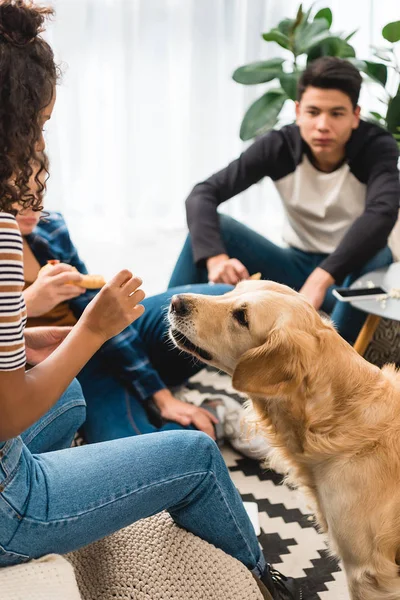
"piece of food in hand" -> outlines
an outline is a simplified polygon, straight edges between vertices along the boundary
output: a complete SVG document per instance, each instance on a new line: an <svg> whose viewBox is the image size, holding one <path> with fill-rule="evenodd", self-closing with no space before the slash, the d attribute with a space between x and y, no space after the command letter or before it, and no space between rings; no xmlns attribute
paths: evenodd
<svg viewBox="0 0 400 600"><path fill-rule="evenodd" d="M250 280L261 280L262 276L261 272L258 272L250 276Z"/></svg>
<svg viewBox="0 0 400 600"><path fill-rule="evenodd" d="M100 289L107 283L102 275L81 274L81 280L78 282L71 282L72 284L88 289Z"/></svg>
<svg viewBox="0 0 400 600"><path fill-rule="evenodd" d="M81 274L81 280L68 282L66 285L70 284L87 289L99 289L103 287L106 283L105 278L101 275ZM46 265L45 265L40 269L39 274L44 272L50 269L61 261L53 259L48 261ZM73 270L77 271L76 267L72 267Z"/></svg>

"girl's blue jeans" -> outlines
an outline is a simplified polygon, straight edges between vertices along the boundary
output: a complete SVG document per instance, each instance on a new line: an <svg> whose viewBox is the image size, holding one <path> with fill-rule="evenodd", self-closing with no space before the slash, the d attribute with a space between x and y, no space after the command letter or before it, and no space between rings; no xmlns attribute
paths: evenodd
<svg viewBox="0 0 400 600"><path fill-rule="evenodd" d="M165 510L169 512L177 524L199 536L241 561L258 576L265 564L256 536L216 444L205 434L195 431L175 431L132 437L74 448L69 448L75 432L85 419L85 403L79 383L74 381L53 408L23 435L0 444L0 566L12 565L50 553L66 553L103 537L138 520Z"/></svg>

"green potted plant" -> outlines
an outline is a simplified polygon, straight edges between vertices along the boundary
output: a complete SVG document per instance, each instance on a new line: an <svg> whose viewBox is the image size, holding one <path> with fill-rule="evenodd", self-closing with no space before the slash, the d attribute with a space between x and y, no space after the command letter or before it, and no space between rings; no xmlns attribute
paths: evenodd
<svg viewBox="0 0 400 600"><path fill-rule="evenodd" d="M361 70L368 75L369 78L383 88L383 94L377 98L383 105L382 111L371 111L369 116L370 120L374 121L391 132L398 142L400 148L400 64L396 55L396 45L400 40L400 21L395 21L387 24L382 30L382 37L391 44L381 47L373 47L374 55L383 62L377 62L353 60L354 64Z"/></svg>
<svg viewBox="0 0 400 600"><path fill-rule="evenodd" d="M323 8L312 16L312 7L305 13L301 4L294 19L286 18L267 33L262 34L263 39L270 43L276 43L290 54L288 58L277 57L268 60L255 62L239 67L233 74L233 79L237 82L244 85L252 85L274 81L276 85L269 87L265 93L249 107L242 121L240 132L241 140L248 140L261 134L275 126L278 122L281 111L287 100L296 100L296 89L298 79L304 67L310 60L327 55L345 58L355 57L355 52L349 41L356 31L348 35L331 32L332 20L332 11L328 8Z"/></svg>

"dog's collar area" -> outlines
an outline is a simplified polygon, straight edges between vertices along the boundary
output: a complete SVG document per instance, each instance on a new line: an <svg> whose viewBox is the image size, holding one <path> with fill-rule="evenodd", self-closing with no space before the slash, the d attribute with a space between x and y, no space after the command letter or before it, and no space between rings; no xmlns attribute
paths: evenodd
<svg viewBox="0 0 400 600"><path fill-rule="evenodd" d="M171 334L173 338L177 345L191 353L194 353L204 360L211 361L213 357L208 352L197 346L192 342L183 334L179 330L175 329L171 329Z"/></svg>

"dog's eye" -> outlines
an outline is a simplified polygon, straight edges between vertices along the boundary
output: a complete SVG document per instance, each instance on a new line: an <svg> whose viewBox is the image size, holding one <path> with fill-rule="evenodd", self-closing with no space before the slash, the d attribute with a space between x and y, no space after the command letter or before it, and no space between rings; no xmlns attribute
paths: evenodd
<svg viewBox="0 0 400 600"><path fill-rule="evenodd" d="M233 317L240 325L248 328L249 325L247 317L247 313L245 309L238 309L233 312Z"/></svg>

